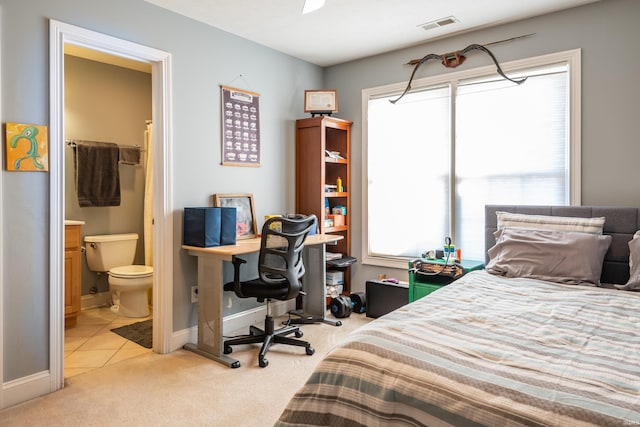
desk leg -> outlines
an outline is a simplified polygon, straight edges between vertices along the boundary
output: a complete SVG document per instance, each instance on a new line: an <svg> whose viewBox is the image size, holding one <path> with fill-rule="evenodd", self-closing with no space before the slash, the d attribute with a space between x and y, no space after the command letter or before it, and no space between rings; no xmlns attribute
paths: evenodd
<svg viewBox="0 0 640 427"><path fill-rule="evenodd" d="M214 256L204 254L198 256L198 340L197 344L186 343L183 348L233 368L240 367L240 362L223 354L222 296L223 276L222 268L223 260Z"/></svg>
<svg viewBox="0 0 640 427"><path fill-rule="evenodd" d="M303 298L303 313L300 313L301 319L291 319L289 323L296 324L303 324L323 322L336 326L341 326L342 322L338 320L328 319L325 317L326 311L326 288L325 284L326 270L325 245L305 245L304 249L303 258L306 272L303 278L303 289L306 294Z"/></svg>

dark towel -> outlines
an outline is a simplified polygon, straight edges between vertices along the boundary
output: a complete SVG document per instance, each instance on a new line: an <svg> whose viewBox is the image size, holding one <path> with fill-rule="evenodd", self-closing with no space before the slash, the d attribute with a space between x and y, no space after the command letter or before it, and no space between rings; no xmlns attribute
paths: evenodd
<svg viewBox="0 0 640 427"><path fill-rule="evenodd" d="M141 151L140 147L130 146L119 146L119 159L120 163L130 165L139 165L141 158Z"/></svg>
<svg viewBox="0 0 640 427"><path fill-rule="evenodd" d="M120 184L118 163L119 155L118 145L113 143L77 141L75 155L76 185L78 200L80 207L106 206L120 206Z"/></svg>

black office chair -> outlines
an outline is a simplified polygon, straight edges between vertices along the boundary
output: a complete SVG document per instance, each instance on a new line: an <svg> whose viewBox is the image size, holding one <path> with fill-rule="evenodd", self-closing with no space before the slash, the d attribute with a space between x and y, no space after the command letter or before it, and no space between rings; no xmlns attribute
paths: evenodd
<svg viewBox="0 0 640 427"><path fill-rule="evenodd" d="M249 335L224 341L224 354L232 353L232 346L240 344L263 343L259 356L259 367L265 367L269 364L265 356L271 344L279 343L305 347L307 356L315 353L309 342L285 336L294 333L299 339L303 334L298 326L287 325L275 331L270 304L271 300L288 300L296 298L301 292L301 279L305 272L302 256L304 241L312 228L316 227L317 220L315 216L296 215L288 217L272 217L263 224L258 265L259 278L247 281L240 281L240 267L247 261L235 256L232 260L234 267L234 281L224 285L224 291L234 291L239 298L256 298L260 302L267 301L264 331L251 325Z"/></svg>

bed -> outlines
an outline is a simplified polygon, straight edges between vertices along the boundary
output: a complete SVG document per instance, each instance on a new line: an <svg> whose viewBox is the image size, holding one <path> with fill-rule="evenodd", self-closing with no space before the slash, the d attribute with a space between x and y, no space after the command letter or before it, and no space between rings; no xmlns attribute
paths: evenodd
<svg viewBox="0 0 640 427"><path fill-rule="evenodd" d="M372 426L416 425L435 426L640 426L640 293L629 289L640 290L640 232L637 208L524 206L486 206L487 270L472 272L431 294L375 320L346 337L318 365L306 383L291 400L275 425ZM501 214L532 218L545 217L602 219L601 234L580 231L521 229L497 218ZM522 242L517 239L519 232L524 240L541 236L544 242L533 244L546 265L554 265L541 273L525 261L518 261ZM576 254L587 259L597 252L602 255L595 269L593 259L576 267ZM572 242L555 251L552 241L559 235ZM575 278L562 269L575 270L580 275L585 264L590 272L583 277ZM630 248L632 261L637 256L639 261L630 267L629 260ZM509 233L516 235L513 240L503 237ZM585 277L598 273L594 280Z"/></svg>

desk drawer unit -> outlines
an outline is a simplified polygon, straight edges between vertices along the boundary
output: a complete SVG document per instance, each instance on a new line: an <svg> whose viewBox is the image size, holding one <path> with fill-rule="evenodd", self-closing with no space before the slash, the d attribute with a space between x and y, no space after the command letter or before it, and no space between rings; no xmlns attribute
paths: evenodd
<svg viewBox="0 0 640 427"><path fill-rule="evenodd" d="M413 302L454 281L455 279L447 275L443 274L424 275L414 271L413 266L416 261L409 261L409 302ZM464 260L460 264L464 274L471 271L484 269L484 265L482 261ZM433 262L444 265L444 260L422 260L431 263Z"/></svg>

